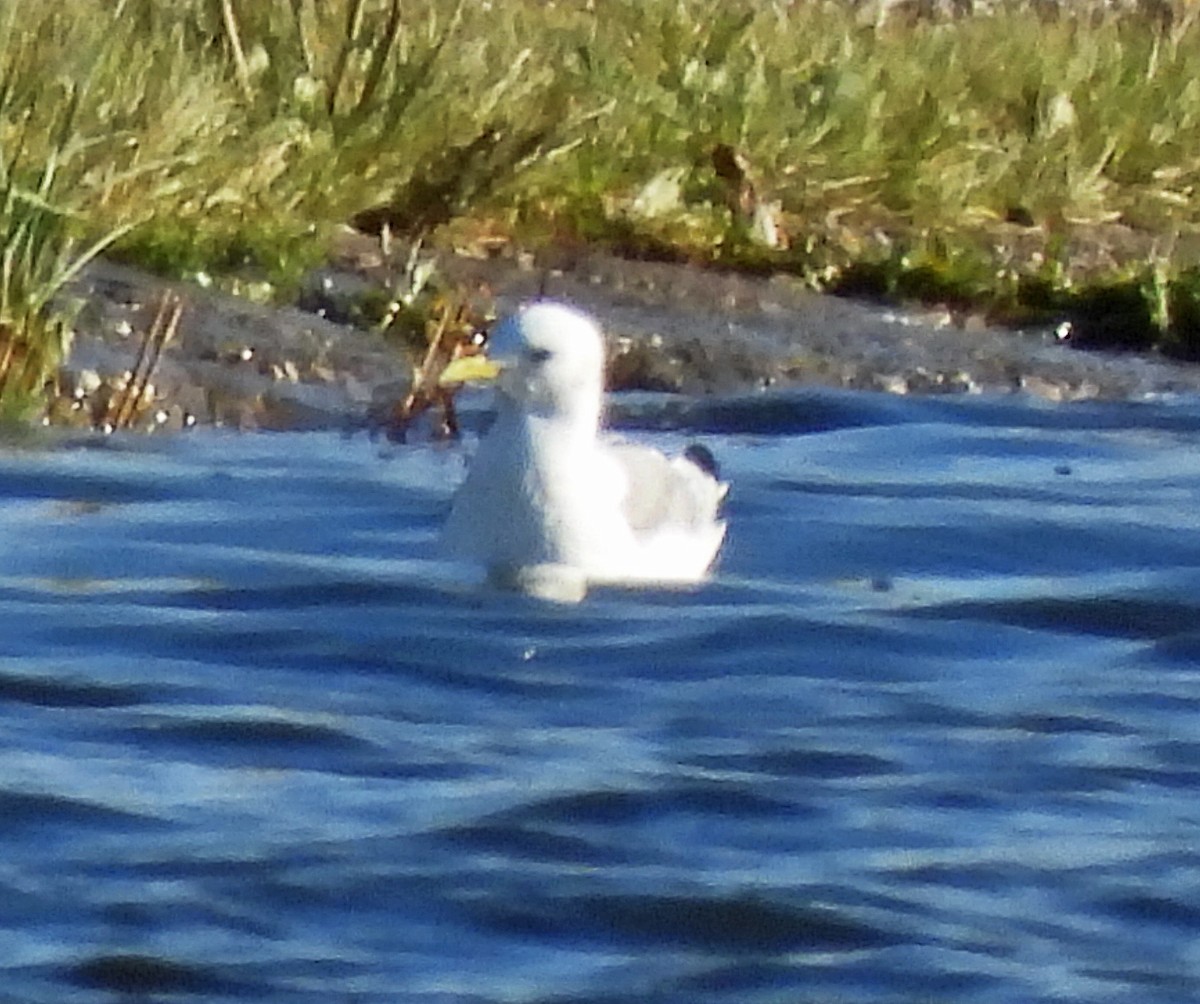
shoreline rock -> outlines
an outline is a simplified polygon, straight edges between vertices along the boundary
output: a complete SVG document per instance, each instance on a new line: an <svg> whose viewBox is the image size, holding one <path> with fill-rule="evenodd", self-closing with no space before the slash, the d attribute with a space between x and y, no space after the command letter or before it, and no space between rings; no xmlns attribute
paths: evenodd
<svg viewBox="0 0 1200 1004"><path fill-rule="evenodd" d="M610 343L610 389L666 392L690 396L738 394L774 387L825 386L901 394L1024 393L1048 400L1119 399L1200 390L1200 367L1148 354L1086 352L1070 348L1052 328L1017 331L978 324L957 324L949 312L899 309L815 293L784 277L760 278L677 264L627 260L589 250L557 250L538 256L504 253L489 257L441 253L437 273L450 286L496 302L501 312L541 293L570 301L600 316ZM411 383L411 361L382 334L294 306L270 307L199 286L163 280L131 267L100 260L87 269L72 292L82 301L74 347L61 375L63 394L50 410L51 425L93 426L103 400L133 370L140 342L163 295L172 289L182 297L184 312L177 336L163 352L135 427L177 429L199 424L264 429L364 428L372 415L402 395ZM325 301L386 294L395 282L396 266L379 255L377 240L347 233L334 262L314 275L300 301L314 309Z"/></svg>

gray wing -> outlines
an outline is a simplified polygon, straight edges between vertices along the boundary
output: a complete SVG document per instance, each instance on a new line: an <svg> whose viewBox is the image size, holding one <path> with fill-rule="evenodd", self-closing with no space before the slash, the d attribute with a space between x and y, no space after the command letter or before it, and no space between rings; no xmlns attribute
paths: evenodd
<svg viewBox="0 0 1200 1004"><path fill-rule="evenodd" d="M699 529L712 526L718 520L718 509L728 487L687 457L669 458L653 448L632 444L617 443L609 445L609 450L625 472L629 488L623 504L624 514L636 534L647 534L668 526Z"/></svg>

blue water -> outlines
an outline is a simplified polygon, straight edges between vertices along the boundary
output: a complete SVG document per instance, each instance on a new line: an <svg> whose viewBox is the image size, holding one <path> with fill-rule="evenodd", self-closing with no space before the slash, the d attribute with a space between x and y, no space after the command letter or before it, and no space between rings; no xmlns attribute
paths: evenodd
<svg viewBox="0 0 1200 1004"><path fill-rule="evenodd" d="M558 1002L720 1004L876 1002L1186 1002L1200 999L1200 401L1075 406L807 392L661 409L652 402L622 410L635 436L670 447L700 429L731 482L729 543L715 581L693 592L597 591L576 607L481 593L438 556L435 534L464 461L462 446L383 447L361 436L193 434L183 438L0 449L0 1001Z"/></svg>

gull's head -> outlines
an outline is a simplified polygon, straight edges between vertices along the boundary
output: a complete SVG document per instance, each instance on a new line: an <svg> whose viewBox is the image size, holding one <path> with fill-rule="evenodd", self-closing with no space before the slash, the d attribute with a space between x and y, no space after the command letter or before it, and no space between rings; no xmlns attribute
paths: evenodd
<svg viewBox="0 0 1200 1004"><path fill-rule="evenodd" d="M586 314L560 303L540 301L526 305L500 322L490 333L482 358L469 356L462 367L453 362L441 376L442 384L474 379L495 379L500 395L523 412L548 417L580 415L598 419L603 390L604 342L598 326Z"/></svg>

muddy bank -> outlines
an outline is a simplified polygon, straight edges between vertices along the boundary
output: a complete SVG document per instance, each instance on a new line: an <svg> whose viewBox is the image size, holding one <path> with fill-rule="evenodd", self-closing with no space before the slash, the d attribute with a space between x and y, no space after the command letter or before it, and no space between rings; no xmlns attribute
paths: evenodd
<svg viewBox="0 0 1200 1004"><path fill-rule="evenodd" d="M443 253L438 262L440 280L506 310L540 292L578 304L601 317L610 340L612 388L698 395L743 393L783 386L812 385L866 389L892 393L1027 393L1053 400L1112 399L1200 389L1200 368L1149 356L1081 352L1062 342L1053 328L1020 332L977 325L958 326L943 312L901 310L810 293L789 279L759 279L680 265L630 261L585 251L559 251L539 257L503 253L491 258ZM373 239L347 234L334 263L310 277L294 306L270 307L193 285L166 282L127 266L97 261L72 291L82 301L74 347L62 377L63 394L51 410L52 423L83 426L103 423L107 402L132 368L165 290L177 290L184 305L178 333L164 350L139 405L138 427L174 429L207 424L266 429L351 428L363 426L404 393L411 379L411 362L401 347L375 330L349 323L356 303L388 295L397 282L399 262L383 260Z"/></svg>

